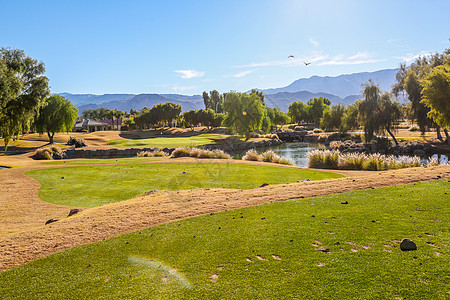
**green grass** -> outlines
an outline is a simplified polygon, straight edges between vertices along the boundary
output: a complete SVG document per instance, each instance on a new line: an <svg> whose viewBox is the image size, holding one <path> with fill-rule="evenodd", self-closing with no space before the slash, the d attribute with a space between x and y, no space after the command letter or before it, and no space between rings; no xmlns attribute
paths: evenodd
<svg viewBox="0 0 450 300"><path fill-rule="evenodd" d="M135 158L124 158L102 159L96 159L74 160L59 160L47 162L43 162L40 164L59 165L77 165L100 164L114 164L133 163L152 162L164 160L164 158L156 157L137 157L139 158L133 157Z"/></svg>
<svg viewBox="0 0 450 300"><path fill-rule="evenodd" d="M448 179L429 182L375 189L269 204L188 219L163 225L65 251L0 274L0 299L247 299L444 299L450 297L449 286L450 282L449 235ZM401 252L397 242L406 236L417 243L418 251ZM332 253L327 254L312 245L319 242ZM218 275L217 283L209 280L213 273ZM274 259L271 255L278 255L282 260ZM344 200L349 201L347 205L339 204ZM260 261L257 255L268 258ZM434 251L443 253L438 257Z"/></svg>
<svg viewBox="0 0 450 300"><path fill-rule="evenodd" d="M218 139L223 139L227 136L223 135L213 134L200 134L195 136L185 137L159 137L144 139L115 139L108 142L108 145L117 146L115 147L133 148L146 147L150 148L163 147L171 148L184 147L192 147L209 144L216 144Z"/></svg>
<svg viewBox="0 0 450 300"><path fill-rule="evenodd" d="M180 190L200 188L224 188L247 189L258 188L262 183L275 184L294 182L305 179L316 180L345 177L341 174L311 170L273 166L252 165L232 163L202 163L164 163L117 165L99 165L43 169L30 171L25 174L38 180L41 185L38 196L43 200L55 204L79 207L91 207L130 199L151 190Z"/></svg>

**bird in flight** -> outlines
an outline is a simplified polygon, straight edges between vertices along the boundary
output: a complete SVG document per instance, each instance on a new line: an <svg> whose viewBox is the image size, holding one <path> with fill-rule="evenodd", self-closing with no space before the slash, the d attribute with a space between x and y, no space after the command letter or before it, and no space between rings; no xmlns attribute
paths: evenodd
<svg viewBox="0 0 450 300"><path fill-rule="evenodd" d="M303 63L307 66L311 64L311 62L305 62Z"/></svg>
<svg viewBox="0 0 450 300"><path fill-rule="evenodd" d="M288 58L295 58L293 57L295 56L292 55L288 56Z"/></svg>

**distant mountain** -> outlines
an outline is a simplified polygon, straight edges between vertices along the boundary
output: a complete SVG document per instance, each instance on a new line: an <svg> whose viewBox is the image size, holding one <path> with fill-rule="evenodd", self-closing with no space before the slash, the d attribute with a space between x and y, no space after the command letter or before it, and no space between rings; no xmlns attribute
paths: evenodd
<svg viewBox="0 0 450 300"><path fill-rule="evenodd" d="M266 104L271 107L277 107L286 112L290 104L295 101L301 101L305 103L311 98L322 97L328 98L334 104L341 103L347 105L352 103L356 100L361 98L360 94L363 89L362 84L367 82L370 79L379 84L382 91L390 91L395 81L395 76L398 69L387 69L374 72L369 72L349 74L332 77L327 76L323 77L317 76L299 79L286 87L262 90L265 94ZM144 107L151 108L154 104L172 102L182 106L183 111L204 108L203 100L201 95L190 96L177 94L108 94L102 95L61 93L61 95L72 101L79 109L80 115L84 109L103 107L125 111L130 111L130 109L140 110Z"/></svg>
<svg viewBox="0 0 450 300"><path fill-rule="evenodd" d="M104 102L119 101L123 100L125 101L129 100L135 96L137 95L132 94L106 94L102 95L86 94L79 94L63 93L58 94L68 99L76 106L87 104L104 103Z"/></svg>
<svg viewBox="0 0 450 300"><path fill-rule="evenodd" d="M203 108L203 100L201 96L167 95L168 97L162 95L156 94L140 94L138 95L132 95L133 97L123 100L116 100L107 102L103 102L91 103L81 105L77 105L79 109L79 113L81 114L83 110L88 109L103 107L110 109L117 109L121 111L139 110L145 107L151 108L154 105L161 103L165 103L170 102L181 105L183 111ZM69 96L68 99L72 101ZM172 98L167 98L170 96Z"/></svg>
<svg viewBox="0 0 450 300"><path fill-rule="evenodd" d="M379 84L382 91L390 91L392 86L395 81L395 76L398 70L399 69L386 69L381 71L347 74L334 77L324 76L326 77L315 76L299 79L295 81L286 87L261 90L266 94L274 94L282 92L289 92L293 93L301 91L308 91L314 93L326 93L338 96L342 98L352 95L360 95L363 89L362 84L367 82L369 79L373 79L375 83Z"/></svg>
<svg viewBox="0 0 450 300"><path fill-rule="evenodd" d="M358 95L351 95L344 98L338 97L338 96L326 93L313 93L306 91L301 91L293 93L287 92L281 92L274 94L265 94L265 102L267 106L272 107L276 107L287 113L290 104L295 101L301 101L305 103L312 98L318 98L323 97L328 99L334 104L341 103L347 105L352 103L361 97Z"/></svg>

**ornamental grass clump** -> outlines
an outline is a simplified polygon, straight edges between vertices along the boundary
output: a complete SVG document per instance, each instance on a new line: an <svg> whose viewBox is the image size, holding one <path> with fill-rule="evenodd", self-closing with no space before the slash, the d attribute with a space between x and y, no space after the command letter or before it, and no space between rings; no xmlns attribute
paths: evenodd
<svg viewBox="0 0 450 300"><path fill-rule="evenodd" d="M272 150L268 150L260 155L260 160L265 161L263 162L268 162L279 163L281 157Z"/></svg>
<svg viewBox="0 0 450 300"><path fill-rule="evenodd" d="M339 156L339 162L338 164L340 169L347 169L362 170L366 156L365 154L357 153L344 153Z"/></svg>
<svg viewBox="0 0 450 300"><path fill-rule="evenodd" d="M180 148L177 148L173 151L171 156L172 158L185 157L189 157L190 155L190 150L188 148L182 147L178 147Z"/></svg>
<svg viewBox="0 0 450 300"><path fill-rule="evenodd" d="M53 144L48 147L37 149L34 155L34 158L38 160L50 160L54 157L54 153L55 153L55 157L60 158L63 156L62 151L60 147L54 144Z"/></svg>
<svg viewBox="0 0 450 300"><path fill-rule="evenodd" d="M246 153L242 158L242 160L255 161L259 161L260 159L259 155L258 154L255 149L251 149L246 152Z"/></svg>
<svg viewBox="0 0 450 300"><path fill-rule="evenodd" d="M34 158L38 160L51 160L52 158L52 152L50 148L39 148L41 149L37 149L35 153Z"/></svg>
<svg viewBox="0 0 450 300"><path fill-rule="evenodd" d="M137 153L137 157L165 157L169 156L168 153L165 152L161 150L155 150L153 151L142 151Z"/></svg>
<svg viewBox="0 0 450 300"><path fill-rule="evenodd" d="M312 168L325 168L342 169L365 170L379 171L382 170L396 169L421 166L420 159L418 156L412 157L404 156L396 157L392 155L384 155L377 153L368 155L363 153L341 153L335 150L317 150L319 149L308 152L308 166Z"/></svg>
<svg viewBox="0 0 450 300"><path fill-rule="evenodd" d="M440 161L438 157L439 156L435 156L431 157L428 161L426 165L427 167L436 166L440 165Z"/></svg>

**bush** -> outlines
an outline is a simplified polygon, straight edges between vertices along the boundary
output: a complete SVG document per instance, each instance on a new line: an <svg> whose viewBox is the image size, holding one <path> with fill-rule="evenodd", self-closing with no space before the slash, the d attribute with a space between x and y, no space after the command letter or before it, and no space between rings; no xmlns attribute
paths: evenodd
<svg viewBox="0 0 450 300"><path fill-rule="evenodd" d="M415 132L413 131L419 131L420 129L417 125L414 125L410 126L408 130L411 131Z"/></svg>
<svg viewBox="0 0 450 300"><path fill-rule="evenodd" d="M426 166L429 167L433 166L437 166L441 164L440 163L438 156L435 156L431 157L428 161Z"/></svg>
<svg viewBox="0 0 450 300"><path fill-rule="evenodd" d="M138 153L137 152L137 157L165 157L170 156L167 153L161 150L156 150L154 151L142 151Z"/></svg>
<svg viewBox="0 0 450 300"><path fill-rule="evenodd" d="M313 128L313 133L322 133L325 131L319 128L315 128L314 130Z"/></svg>
<svg viewBox="0 0 450 300"><path fill-rule="evenodd" d="M308 166L312 168L324 168L343 169L366 170L380 171L381 170L396 169L421 166L420 159L418 156L412 157L403 156L397 157L391 155L373 154L367 155L363 153L340 153L339 151L331 150L317 150L319 149L308 152Z"/></svg>
<svg viewBox="0 0 450 300"><path fill-rule="evenodd" d="M255 149L251 149L246 152L246 153L242 158L242 160L255 161L259 161L260 159L259 155L258 154Z"/></svg>
<svg viewBox="0 0 450 300"><path fill-rule="evenodd" d="M274 152L275 151L269 150L260 155L260 160L265 161L263 162L268 162L279 163L281 157Z"/></svg>
<svg viewBox="0 0 450 300"><path fill-rule="evenodd" d="M184 157L189 157L190 155L190 150L184 147L178 147L180 148L176 148L172 153L171 157L173 158Z"/></svg>
<svg viewBox="0 0 450 300"><path fill-rule="evenodd" d="M281 157L279 161L279 164L288 165L292 165L293 163L292 161L284 157Z"/></svg>
<svg viewBox="0 0 450 300"><path fill-rule="evenodd" d="M39 148L41 149L37 149L34 155L34 158L38 160L51 160L52 158L52 152L50 148Z"/></svg>

